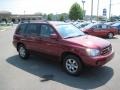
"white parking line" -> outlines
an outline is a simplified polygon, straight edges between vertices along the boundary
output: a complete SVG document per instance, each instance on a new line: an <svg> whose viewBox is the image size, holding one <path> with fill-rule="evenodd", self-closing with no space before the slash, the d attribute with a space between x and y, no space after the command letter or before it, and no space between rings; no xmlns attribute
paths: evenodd
<svg viewBox="0 0 120 90"><path fill-rule="evenodd" d="M6 31L8 29L2 29L4 30L0 30L1 31Z"/></svg>
<svg viewBox="0 0 120 90"><path fill-rule="evenodd" d="M118 35L114 37L116 37L116 38L120 39L120 35Z"/></svg>

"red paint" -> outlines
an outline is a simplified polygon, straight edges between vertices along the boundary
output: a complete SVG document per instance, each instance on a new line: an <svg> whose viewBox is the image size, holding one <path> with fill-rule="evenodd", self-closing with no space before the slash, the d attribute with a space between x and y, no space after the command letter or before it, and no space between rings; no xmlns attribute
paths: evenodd
<svg viewBox="0 0 120 90"><path fill-rule="evenodd" d="M14 45L17 49L17 44L20 43L24 44L27 49L31 51L34 51L39 53L43 53L48 55L55 56L59 58L61 58L63 53L68 52L74 54L78 56L82 59L82 61L85 65L94 66L98 66L103 65L109 61L113 58L114 54L113 50L110 51L110 52L103 55L95 56L96 57L88 56L88 55L86 51L87 48L97 49L101 51L102 53L103 48L104 48L110 45L110 44L111 43L106 40L96 37L88 35L86 35L78 37L65 39L61 38L61 37L58 33L56 29L54 28L56 36L54 35L50 38L43 38L35 36L26 36L20 35L20 34L16 32L14 35L13 42ZM48 24L52 26L53 28L54 26L54 25L50 23ZM98 35L103 36L105 36L102 33ZM99 62L99 65L95 64L98 62ZM88 32L91 30L87 30Z"/></svg>

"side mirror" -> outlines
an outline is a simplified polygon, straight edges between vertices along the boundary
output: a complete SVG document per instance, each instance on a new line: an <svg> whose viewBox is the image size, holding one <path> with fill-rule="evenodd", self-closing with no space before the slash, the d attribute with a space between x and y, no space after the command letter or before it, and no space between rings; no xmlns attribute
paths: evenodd
<svg viewBox="0 0 120 90"><path fill-rule="evenodd" d="M59 37L55 34L51 34L50 37L52 39L57 39Z"/></svg>

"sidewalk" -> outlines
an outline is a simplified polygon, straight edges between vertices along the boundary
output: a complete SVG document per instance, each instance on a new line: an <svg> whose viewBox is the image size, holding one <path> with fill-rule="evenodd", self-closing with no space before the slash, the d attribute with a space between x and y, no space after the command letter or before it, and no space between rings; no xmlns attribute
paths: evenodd
<svg viewBox="0 0 120 90"><path fill-rule="evenodd" d="M0 26L0 31L5 31L12 27L13 26L8 26L4 25L6 26Z"/></svg>

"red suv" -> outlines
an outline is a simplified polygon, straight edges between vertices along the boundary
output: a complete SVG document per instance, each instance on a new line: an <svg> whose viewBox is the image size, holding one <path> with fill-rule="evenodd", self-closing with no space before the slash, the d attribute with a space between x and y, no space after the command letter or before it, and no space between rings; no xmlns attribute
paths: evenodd
<svg viewBox="0 0 120 90"><path fill-rule="evenodd" d="M94 24L90 24L82 29L82 31L90 35L92 35L100 37L106 37L112 39L110 38L114 38L112 37L118 34L118 30L108 25L101 23L96 23Z"/></svg>
<svg viewBox="0 0 120 90"><path fill-rule="evenodd" d="M114 55L111 44L107 41L103 39L97 37L84 34L84 33L74 26L63 22L59 22L55 21L47 22L40 21L38 22L34 22L22 23L19 25L18 26L15 32L13 39L13 43L19 53L19 56L23 59L27 59L31 53L32 54L34 52L40 53L46 55L57 57L55 59L60 61L66 71L67 72L72 75L79 75L79 74L82 69L84 65L91 66L101 66L103 65L112 59Z"/></svg>

